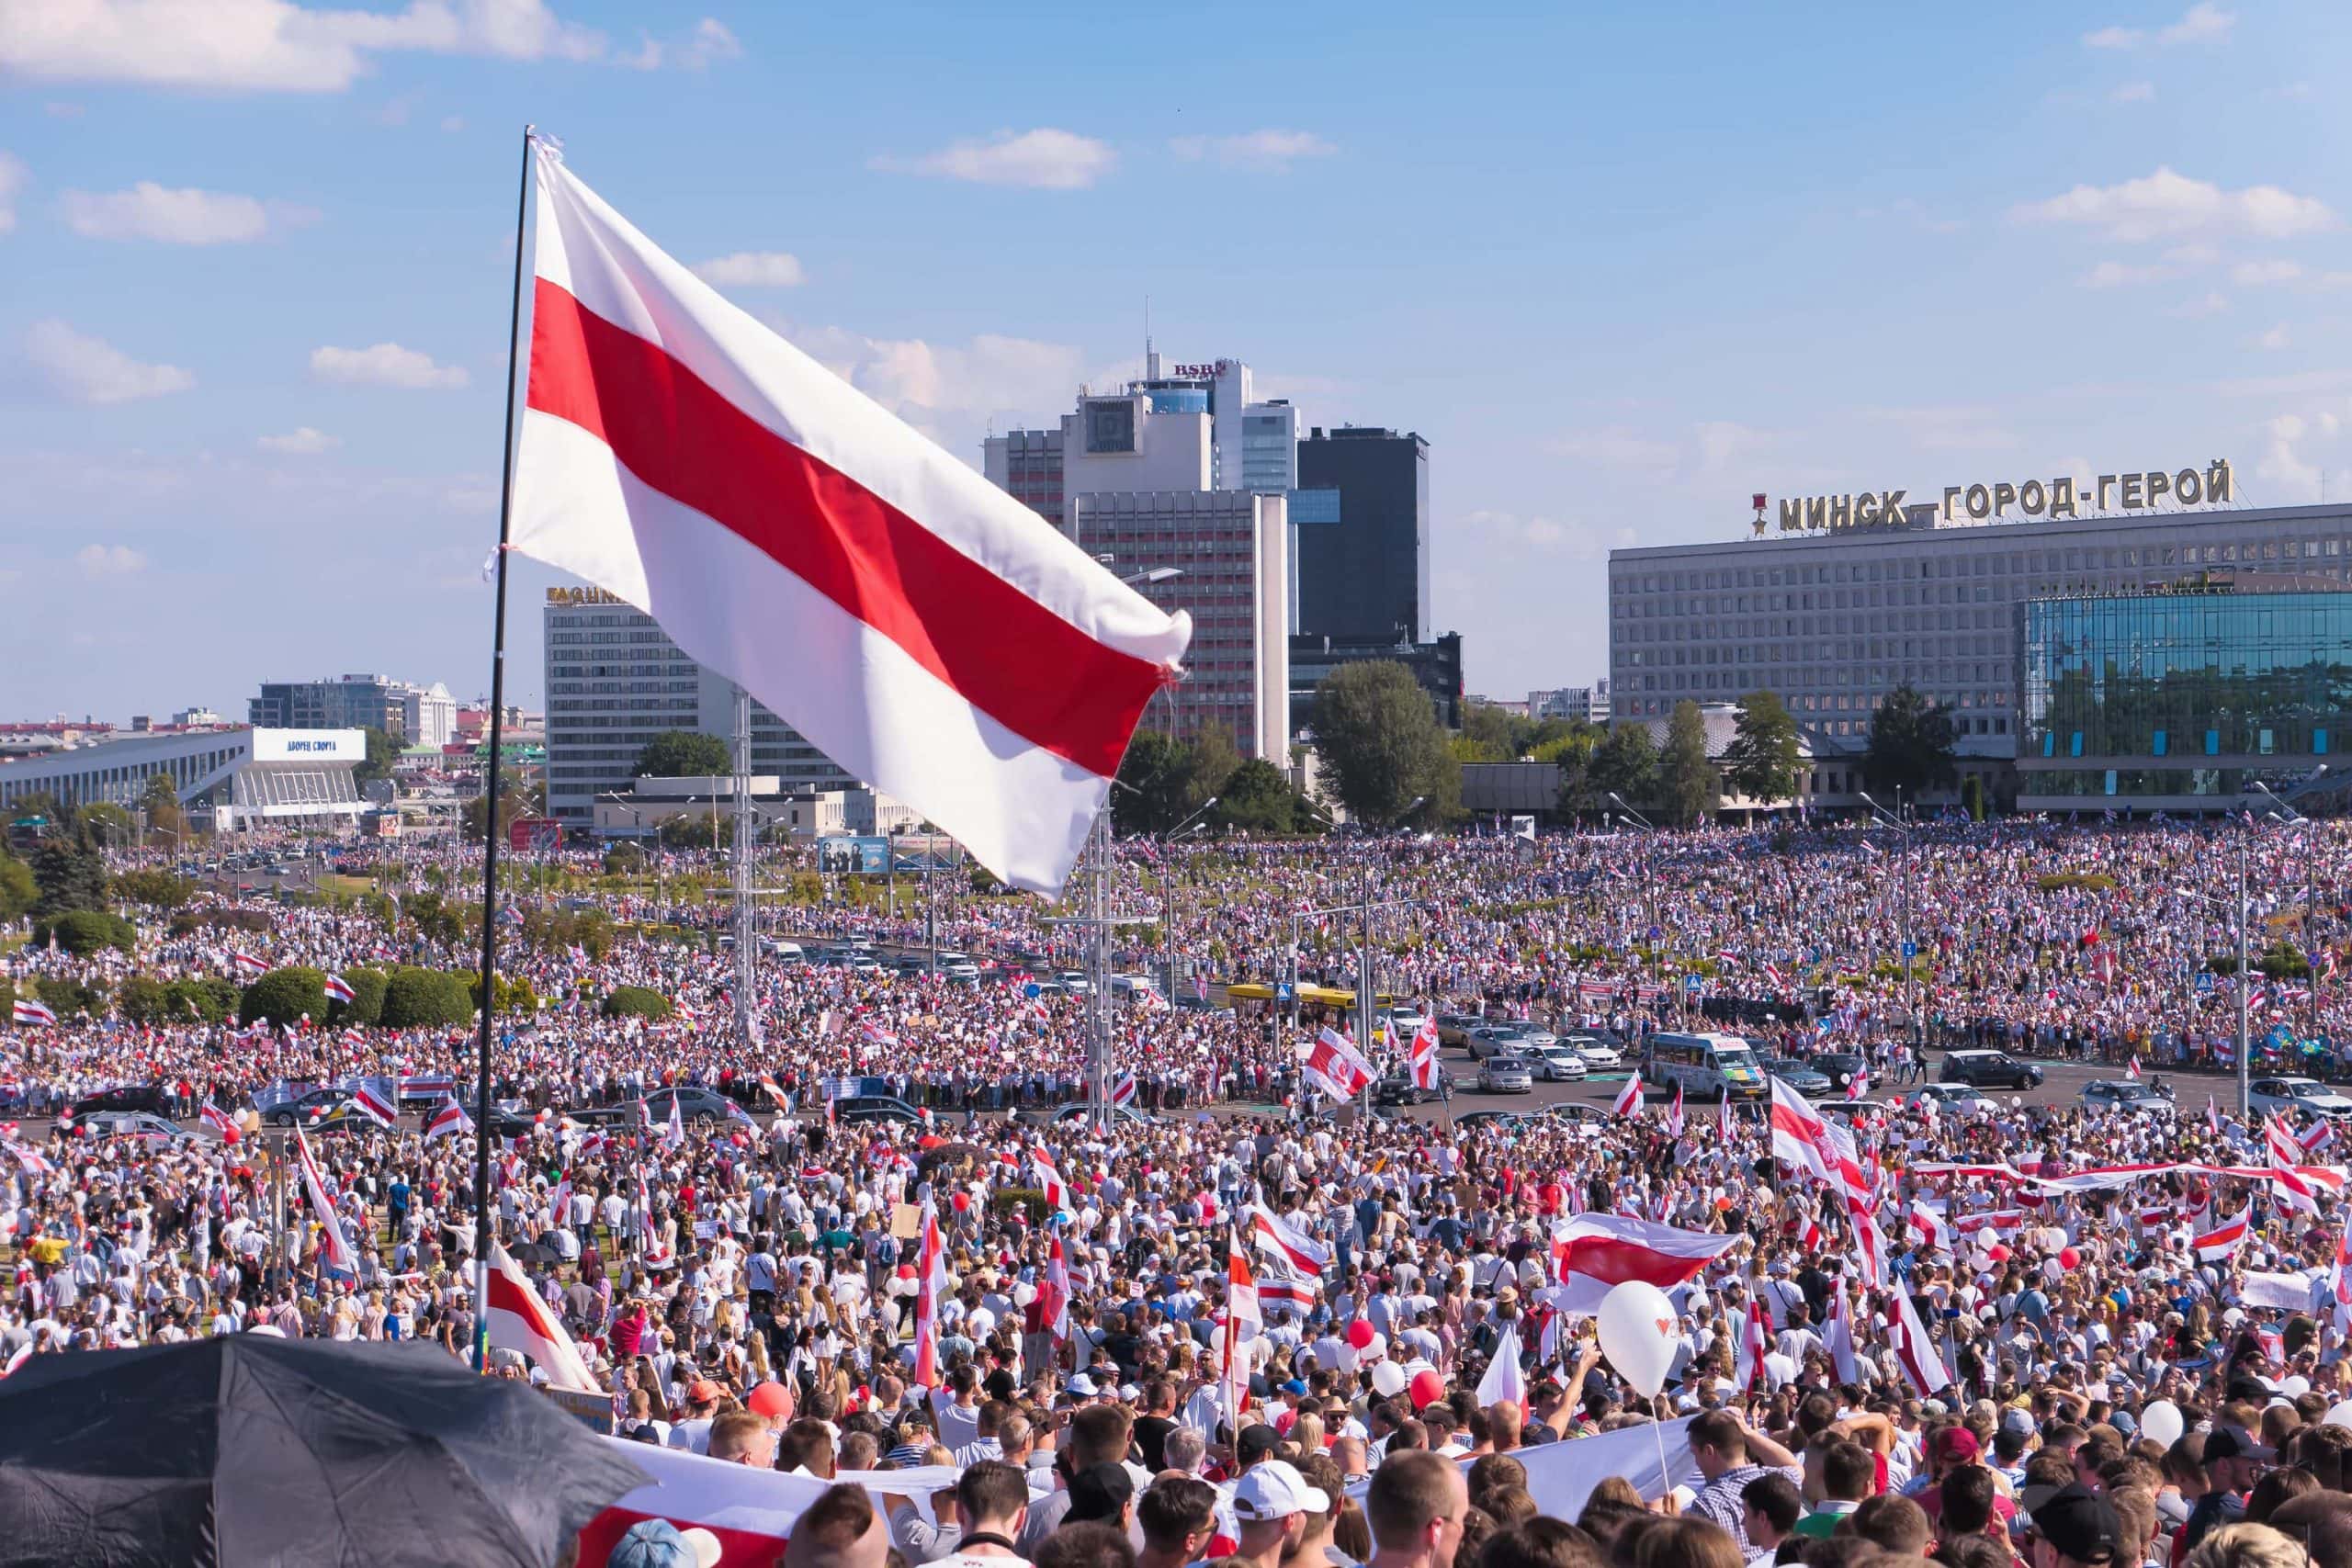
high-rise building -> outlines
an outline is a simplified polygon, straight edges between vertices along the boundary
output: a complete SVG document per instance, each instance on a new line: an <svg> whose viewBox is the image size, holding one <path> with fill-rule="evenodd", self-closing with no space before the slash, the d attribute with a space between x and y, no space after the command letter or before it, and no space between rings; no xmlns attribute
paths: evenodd
<svg viewBox="0 0 2352 1568"><path fill-rule="evenodd" d="M1287 765L1289 728L1288 618L1284 592L1289 534L1283 496L1203 489L1168 491L1105 491L1072 495L1070 523L1073 540L1089 552L1112 557L1112 569L1162 609L1187 611L1193 624L1185 680L1167 689L1145 712L1144 724L1188 739L1214 723L1227 731L1240 755Z"/></svg>
<svg viewBox="0 0 2352 1568"><path fill-rule="evenodd" d="M374 674L354 673L329 680L265 682L249 704L249 723L257 728L319 729L373 728L403 738L411 744L446 744L449 726L454 725L455 703L439 683L426 687ZM431 732L437 727L441 734L436 740Z"/></svg>
<svg viewBox="0 0 2352 1568"><path fill-rule="evenodd" d="M1295 733L1311 728L1311 715L1317 687L1325 678L1349 664L1369 662L1403 663L1431 700L1439 723L1448 729L1460 728L1464 700L1460 634L1451 632L1426 643L1375 642L1351 643L1319 635L1294 636L1290 640L1291 718Z"/></svg>
<svg viewBox="0 0 2352 1568"><path fill-rule="evenodd" d="M548 812L570 826L588 826L596 795L629 787L639 752L656 736L669 730L701 732L731 741L734 730L734 683L684 654L651 616L601 589L550 587L544 612ZM777 777L792 787L852 788L858 783L756 701L751 708L752 771Z"/></svg>
<svg viewBox="0 0 2352 1568"><path fill-rule="evenodd" d="M1317 427L1297 446L1297 487L1304 491L1336 491L1338 521L1308 523L1303 512L1297 531L1297 632L1347 641L1399 640L1417 644L1432 634L1428 443L1417 434L1369 427L1342 426L1328 431Z"/></svg>
<svg viewBox="0 0 2352 1568"><path fill-rule="evenodd" d="M1063 431L1058 428L1048 430L1016 430L989 437L984 444L984 472L989 480L1010 493L1059 528L1064 521Z"/></svg>

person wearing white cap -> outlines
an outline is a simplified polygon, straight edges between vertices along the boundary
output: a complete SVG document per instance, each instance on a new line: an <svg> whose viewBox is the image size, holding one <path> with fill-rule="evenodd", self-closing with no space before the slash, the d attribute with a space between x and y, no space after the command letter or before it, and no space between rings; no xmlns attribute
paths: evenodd
<svg viewBox="0 0 2352 1568"><path fill-rule="evenodd" d="M1285 1461L1267 1460L1250 1468L1235 1485L1230 1506L1239 1529L1238 1555L1267 1568L1277 1568L1306 1533L1307 1513L1325 1513L1332 1506L1329 1495L1308 1483L1294 1465Z"/></svg>

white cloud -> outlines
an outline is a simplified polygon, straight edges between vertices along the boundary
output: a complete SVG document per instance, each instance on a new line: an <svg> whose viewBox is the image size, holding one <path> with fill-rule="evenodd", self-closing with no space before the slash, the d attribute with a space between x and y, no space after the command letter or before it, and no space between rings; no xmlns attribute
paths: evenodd
<svg viewBox="0 0 2352 1568"><path fill-rule="evenodd" d="M2240 263L2232 269L2231 278L2233 283L2247 286L2269 285L2294 281L2303 276L2303 268L2295 262L2284 260Z"/></svg>
<svg viewBox="0 0 2352 1568"><path fill-rule="evenodd" d="M303 425L288 434L258 437L257 444L264 450L283 454L304 455L320 453L340 446L342 439Z"/></svg>
<svg viewBox="0 0 2352 1568"><path fill-rule="evenodd" d="M2268 484L2279 485L2285 492L2274 499L2291 503L2317 499L2323 476L2322 468L2301 457L2294 448L2309 433L2309 425L2302 417L2289 412L2270 419L2264 427L2266 438L2262 453L2256 464L2256 476Z"/></svg>
<svg viewBox="0 0 2352 1568"><path fill-rule="evenodd" d="M2202 0L2189 8L2178 21L2160 30L2156 38L2161 44L2173 45L2226 39L2237 19L2234 13L2224 11L2208 0Z"/></svg>
<svg viewBox="0 0 2352 1568"><path fill-rule="evenodd" d="M1245 133L1218 137L1200 135L1173 138L1169 146L1176 157L1189 162L1213 157L1223 164L1255 168L1270 172L1286 172L1293 163L1303 158L1330 156L1339 151L1334 144L1310 132L1273 129L1264 129Z"/></svg>
<svg viewBox="0 0 2352 1568"><path fill-rule="evenodd" d="M67 226L82 237L105 240L143 240L195 245L251 242L265 237L273 227L296 227L318 220L316 209L196 188L167 188L151 181L141 181L129 190L103 193L66 190L62 198Z"/></svg>
<svg viewBox="0 0 2352 1568"><path fill-rule="evenodd" d="M1699 443L1702 470L1717 470L1736 461L1758 455L1770 449L1780 439L1776 434L1728 421L1701 422L1695 428Z"/></svg>
<svg viewBox="0 0 2352 1568"><path fill-rule="evenodd" d="M1645 469L1661 469L1674 468L1680 455L1673 443L1648 437L1620 424L1600 428L1569 433L1544 443L1548 452L1600 466Z"/></svg>
<svg viewBox="0 0 2352 1568"><path fill-rule="evenodd" d="M686 44L677 51L677 62L684 69L701 70L720 61L741 57L743 52L741 43L726 26L714 17L703 17Z"/></svg>
<svg viewBox="0 0 2352 1568"><path fill-rule="evenodd" d="M175 366L140 363L100 339L78 333L63 321L51 319L36 322L27 333L24 348L26 358L51 391L79 402L100 405L131 401L185 390L196 385L194 375Z"/></svg>
<svg viewBox="0 0 2352 1568"><path fill-rule="evenodd" d="M2176 236L2236 234L2274 239L2290 237L2334 227L2337 220L2324 203L2270 186L2254 186L2232 192L2160 166L2153 175L2109 186L2078 186L2062 196L2013 208L2012 220L2087 224L2104 231L2109 238L2121 243L2142 243Z"/></svg>
<svg viewBox="0 0 2352 1568"><path fill-rule="evenodd" d="M340 92L370 69L370 54L393 51L481 55L516 60L594 60L606 52L603 34L561 21L543 0L414 0L400 12L310 7L281 0L0 0L0 72L34 78L265 91Z"/></svg>
<svg viewBox="0 0 2352 1568"><path fill-rule="evenodd" d="M16 227L14 198L28 181L29 172L26 164L13 154L0 150L0 233L7 232Z"/></svg>
<svg viewBox="0 0 2352 1568"><path fill-rule="evenodd" d="M2168 280L2180 275L2176 267L2159 265L2138 265L2111 261L2101 261L2079 281L2084 288L2105 288L2135 286Z"/></svg>
<svg viewBox="0 0 2352 1568"><path fill-rule="evenodd" d="M2274 326L2258 335L2255 341L2255 345L2267 351L2277 351L2290 346L2290 339L2288 328L2282 323Z"/></svg>
<svg viewBox="0 0 2352 1568"><path fill-rule="evenodd" d="M803 269L796 255L780 252L738 252L696 265L693 270L707 281L719 287L791 288L806 280Z"/></svg>
<svg viewBox="0 0 2352 1568"><path fill-rule="evenodd" d="M91 543L78 551L74 558L85 576L94 580L131 575L147 566L147 558L140 552L126 546Z"/></svg>
<svg viewBox="0 0 2352 1568"><path fill-rule="evenodd" d="M1477 509L1461 515L1458 526L1479 536L1481 549L1528 550L1564 555L1577 560L1599 560L1610 548L1636 542L1631 529L1622 527L1611 536L1588 525L1538 514L1527 515L1503 510Z"/></svg>
<svg viewBox="0 0 2352 1568"><path fill-rule="evenodd" d="M314 350L310 360L311 372L319 379L338 384L376 386L401 389L458 389L468 384L468 373L461 366L437 366L427 355L387 341L358 350L326 345Z"/></svg>
<svg viewBox="0 0 2352 1568"><path fill-rule="evenodd" d="M2217 291L2209 291L2200 298L2184 302L2167 310L2165 313L2169 316L2186 319L2199 319L2223 313L2231 308L2227 297Z"/></svg>
<svg viewBox="0 0 2352 1568"><path fill-rule="evenodd" d="M2153 37L2159 45L2170 46L2225 39L2234 26L2236 16L2206 0L2199 0L2177 21L2157 30ZM2126 51L2138 49L2151 39L2144 29L2112 25L2084 35L2081 40L2086 47L2098 50Z"/></svg>
<svg viewBox="0 0 2352 1568"><path fill-rule="evenodd" d="M2150 102L2156 98L2156 89L2152 82L2141 81L2120 85L2109 94L2110 101L2118 103Z"/></svg>
<svg viewBox="0 0 2352 1568"><path fill-rule="evenodd" d="M871 166L887 171L925 174L990 185L1007 185L1053 189L1087 188L1114 167L1118 154L1107 142L1057 129L1043 128L1022 132L1001 131L987 141L965 140L940 151L911 160L879 156Z"/></svg>

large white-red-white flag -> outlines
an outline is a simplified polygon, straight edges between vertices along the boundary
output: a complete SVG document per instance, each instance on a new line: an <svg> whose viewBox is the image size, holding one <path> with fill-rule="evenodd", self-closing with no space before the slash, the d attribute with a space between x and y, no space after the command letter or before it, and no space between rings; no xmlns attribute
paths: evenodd
<svg viewBox="0 0 2352 1568"><path fill-rule="evenodd" d="M2248 1237L2252 1230L2253 1205L2250 1198L2245 1207L2235 1218L2218 1224L2210 1224L2200 1234L2193 1234L2191 1245L2202 1261L2217 1261L2233 1256Z"/></svg>
<svg viewBox="0 0 2352 1568"><path fill-rule="evenodd" d="M1910 1295L1899 1290L1894 1292L1886 1318L1887 1335L1906 1381L1911 1384L1917 1398L1930 1397L1951 1382L1951 1373L1918 1314Z"/></svg>
<svg viewBox="0 0 2352 1568"><path fill-rule="evenodd" d="M1370 1065L1345 1036L1325 1027L1315 1041L1302 1048L1300 1057L1304 1074L1310 1087L1330 1099L1340 1101L1351 1100L1371 1084L1375 1075Z"/></svg>
<svg viewBox="0 0 2352 1568"><path fill-rule="evenodd" d="M1664 1291L1688 1281L1743 1238L1735 1235L1696 1232L1623 1214L1590 1212L1572 1217L1553 1231L1552 1257L1558 1287L1544 1293L1544 1303L1567 1312L1596 1313L1600 1299L1617 1284L1636 1279Z"/></svg>
<svg viewBox="0 0 2352 1568"><path fill-rule="evenodd" d="M1645 1089L1640 1074L1636 1069L1617 1095L1612 1104L1612 1113L1620 1119L1639 1116L1643 1110Z"/></svg>
<svg viewBox="0 0 2352 1568"><path fill-rule="evenodd" d="M1295 1224L1259 1203L1251 1203L1247 1212L1247 1222L1258 1248L1301 1277L1319 1280L1332 1250L1311 1237Z"/></svg>
<svg viewBox="0 0 2352 1568"><path fill-rule="evenodd" d="M918 1289L915 1316L915 1358L912 1382L927 1390L940 1386L938 1304L945 1286L945 1265L936 1209L928 1198L922 1207L917 1271Z"/></svg>
<svg viewBox="0 0 2352 1568"><path fill-rule="evenodd" d="M1409 1057L1411 1080L1416 1089L1429 1093L1438 1090L1442 1080L1439 1058L1440 1043L1435 1021L1425 1019L1417 1030L1411 1042Z"/></svg>
<svg viewBox="0 0 2352 1568"><path fill-rule="evenodd" d="M598 1385L565 1329L503 1247L492 1241L485 1320L488 1341L492 1347L513 1349L528 1357L547 1372L550 1383L559 1388L599 1393Z"/></svg>
<svg viewBox="0 0 2352 1568"><path fill-rule="evenodd" d="M512 501L512 545L650 613L689 656L737 681L842 768L937 822L1004 881L1031 891L1057 892L1080 852L1147 702L1177 671L1190 638L1189 618L1159 610L1031 510L754 320L654 244L575 177L544 142L537 147L532 340Z"/></svg>

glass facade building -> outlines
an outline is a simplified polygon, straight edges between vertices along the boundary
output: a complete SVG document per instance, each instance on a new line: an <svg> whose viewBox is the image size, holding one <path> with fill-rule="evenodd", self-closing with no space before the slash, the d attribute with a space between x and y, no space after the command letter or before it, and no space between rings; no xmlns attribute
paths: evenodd
<svg viewBox="0 0 2352 1568"><path fill-rule="evenodd" d="M2352 592L2322 579L2260 577L2202 580L2132 594L2028 599L2016 608L2019 690L2018 805L2023 809L2120 808L2126 805L2178 811L2229 809L2252 794L2256 779L2278 788L2339 755L2352 730Z"/></svg>

